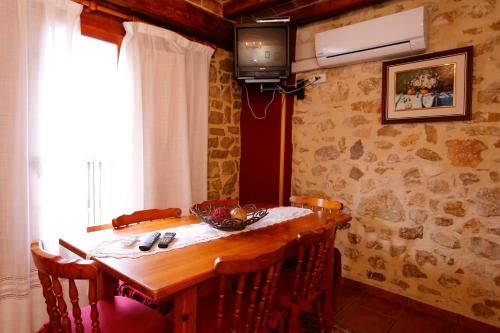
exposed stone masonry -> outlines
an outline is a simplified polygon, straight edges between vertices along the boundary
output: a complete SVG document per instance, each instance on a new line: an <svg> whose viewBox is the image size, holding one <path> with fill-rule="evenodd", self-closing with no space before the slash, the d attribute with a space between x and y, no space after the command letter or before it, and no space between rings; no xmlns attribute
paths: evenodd
<svg viewBox="0 0 500 333"><path fill-rule="evenodd" d="M239 128L241 105L241 93L239 85L233 77L233 59L231 53L222 49L217 49L211 62L210 71L209 100L209 111L208 164L208 199L214 199L239 198L238 180L240 161L240 135Z"/></svg>
<svg viewBox="0 0 500 333"><path fill-rule="evenodd" d="M327 83L306 88L306 98L296 102L293 120L293 148L292 193L298 195L315 195L342 201L354 217L348 229L338 231L337 244L343 254L343 274L347 277L383 288L500 327L500 34L500 4L498 0L393 0L328 20L298 28L297 45L314 42L314 33L425 5L428 25L428 53L470 45L474 46L474 73L472 95L473 120L469 122L451 122L380 125L382 78L382 62L370 62L301 74L298 79L322 72L327 73Z"/></svg>

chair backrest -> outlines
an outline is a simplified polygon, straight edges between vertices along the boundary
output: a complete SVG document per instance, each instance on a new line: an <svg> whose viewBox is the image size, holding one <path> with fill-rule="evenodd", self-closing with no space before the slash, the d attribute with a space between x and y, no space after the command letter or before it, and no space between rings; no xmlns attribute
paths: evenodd
<svg viewBox="0 0 500 333"><path fill-rule="evenodd" d="M293 206L306 207L310 208L313 210L318 211L318 210L332 213L340 211L343 207L342 203L338 201L319 198L309 197L295 196L291 196L290 201Z"/></svg>
<svg viewBox="0 0 500 333"><path fill-rule="evenodd" d="M306 232L299 235L297 239L299 247L299 251L297 257L297 263L293 287L291 295L292 302L298 302L302 300L309 300L317 295L318 290L322 290L324 287L325 270L327 263L328 251L330 247L329 241L332 239L334 224L330 223L317 231Z"/></svg>
<svg viewBox="0 0 500 333"><path fill-rule="evenodd" d="M280 274L285 251L285 244L277 244L268 251L263 252L257 256L237 256L222 258L217 258L215 262L215 270L219 278L218 294L217 317L217 332L222 332L224 323L231 326L230 332L261 332L265 326L274 308L274 298L277 284ZM233 318L224 318L224 307L226 303L226 298L228 293L232 294L232 307ZM236 278L236 292L234 293L229 290L234 278ZM244 306L242 305L244 299L249 303Z"/></svg>
<svg viewBox="0 0 500 333"><path fill-rule="evenodd" d="M181 208L168 208L166 209L152 209L137 211L131 214L127 215L122 215L112 220L112 224L115 229L128 226L128 225L141 222L154 220L159 219L180 217L182 213Z"/></svg>
<svg viewBox="0 0 500 333"><path fill-rule="evenodd" d="M106 223L108 224L103 224L91 225L87 226L86 230L87 232L87 233L104 230L113 228L113 225L110 223Z"/></svg>
<svg viewBox="0 0 500 333"><path fill-rule="evenodd" d="M99 315L97 307L97 284L98 268L96 263L92 260L74 259L63 259L62 257L53 255L45 251L40 241L33 241L31 244L31 251L34 263L38 271L38 275L41 283L49 317L50 332L72 332L71 322L68 316L68 312L66 303L63 297L63 289L59 278L68 279L69 283L69 297L72 307L72 312L74 319L75 332L83 332L84 328L82 323L81 310L78 302L79 298L75 280L89 280L89 285L88 296L91 309L90 314L92 325L92 333L100 332L99 319Z"/></svg>

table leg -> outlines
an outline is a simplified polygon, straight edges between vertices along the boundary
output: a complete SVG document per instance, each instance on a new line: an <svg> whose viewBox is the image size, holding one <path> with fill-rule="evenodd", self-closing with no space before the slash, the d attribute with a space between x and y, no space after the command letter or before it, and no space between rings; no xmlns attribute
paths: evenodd
<svg viewBox="0 0 500 333"><path fill-rule="evenodd" d="M98 299L110 298L116 295L116 292L118 284L118 280L114 277L106 272L102 270L100 270L97 281L98 285Z"/></svg>
<svg viewBox="0 0 500 333"><path fill-rule="evenodd" d="M196 320L197 298L197 287L196 285L185 289L179 292L174 295L174 333L196 333Z"/></svg>
<svg viewBox="0 0 500 333"><path fill-rule="evenodd" d="M329 242L329 249L327 253L327 263L325 275L325 302L324 313L326 321L327 327L329 328L333 327L334 321L334 314L332 300L333 296L333 292L334 262L334 246L335 234L333 234Z"/></svg>

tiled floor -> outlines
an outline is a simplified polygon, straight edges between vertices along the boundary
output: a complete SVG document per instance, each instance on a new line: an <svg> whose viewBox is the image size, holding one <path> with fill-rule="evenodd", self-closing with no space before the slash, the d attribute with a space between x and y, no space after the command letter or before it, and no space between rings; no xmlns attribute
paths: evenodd
<svg viewBox="0 0 500 333"><path fill-rule="evenodd" d="M494 328L488 329L473 329L461 326L457 322L450 321L444 316L436 316L416 310L415 307L411 307L407 305L389 301L386 299L380 298L351 287L343 286L336 290L337 294L335 307L336 313L335 321L338 326L354 333L479 333L500 332L500 330Z"/></svg>

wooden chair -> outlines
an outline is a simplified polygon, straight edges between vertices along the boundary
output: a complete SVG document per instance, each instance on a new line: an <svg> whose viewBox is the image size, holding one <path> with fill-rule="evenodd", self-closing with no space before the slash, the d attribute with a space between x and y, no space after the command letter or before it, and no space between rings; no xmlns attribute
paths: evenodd
<svg viewBox="0 0 500 333"><path fill-rule="evenodd" d="M325 211L333 214L337 213L343 209L343 204L338 201L319 198L298 196L291 196L290 199L292 206L305 207L312 209L314 211ZM340 285L341 281L342 272L341 255L340 251L336 248L334 248L334 280L333 282L335 286ZM348 225L347 223L344 225L340 225L335 229L344 229Z"/></svg>
<svg viewBox="0 0 500 333"><path fill-rule="evenodd" d="M137 211L129 215L122 215L112 220L112 224L114 229L125 227L131 224L160 219L167 218L171 218L180 217L182 213L181 208L169 208L165 209L152 209Z"/></svg>
<svg viewBox="0 0 500 333"><path fill-rule="evenodd" d="M327 265L328 253L331 248L330 242L332 238L333 224L329 224L318 231L300 234L297 239L299 250L297 257L297 264L294 271L287 270L283 269L282 286L279 291L279 305L289 311L288 328L289 332L300 333L300 312L312 313L313 307L317 307L318 320L320 331L322 333L326 332L326 325L324 313L325 307L330 305L325 303L328 285L325 282L325 269Z"/></svg>
<svg viewBox="0 0 500 333"><path fill-rule="evenodd" d="M39 332L72 332L74 327L74 332L90 332L94 333L103 332L137 333L144 332L166 332L167 326L166 320L157 312L137 302L127 298L117 296L107 299L97 301L97 286L98 266L94 261L78 259L67 260L44 251L41 242L35 241L31 243L31 252L43 290L43 295L46 301L49 322ZM79 306L79 296L75 280L88 280L89 284L88 298L90 305L83 307ZM73 311L69 314L67 305L63 297L63 290L60 279L69 279L69 297Z"/></svg>
<svg viewBox="0 0 500 333"><path fill-rule="evenodd" d="M137 211L129 215L122 215L112 220L113 228L117 229L127 227L128 225L148 221L166 218L176 218L181 216L182 212L180 208L169 208L165 209L152 209ZM120 296L124 296L130 298L143 304L166 315L173 307L172 302L159 302L152 299L131 286L127 283L121 282L117 289L117 294Z"/></svg>
<svg viewBox="0 0 500 333"><path fill-rule="evenodd" d="M343 204L338 201L319 198L309 197L295 196L291 196L290 199L292 206L306 207L310 208L315 211L326 211L331 213L335 213L339 211L343 208Z"/></svg>
<svg viewBox="0 0 500 333"><path fill-rule="evenodd" d="M86 230L87 232L87 233L104 230L113 228L113 225L110 223L106 223L108 224L100 224L87 226Z"/></svg>
<svg viewBox="0 0 500 333"><path fill-rule="evenodd" d="M206 297L200 299L198 303L197 332L265 332L274 330L269 326L278 327L279 316L275 308L275 293L280 274L286 244L277 244L272 246L269 251L264 252L257 256L241 256L217 258L215 262L215 271L218 277L218 288L216 292Z"/></svg>

